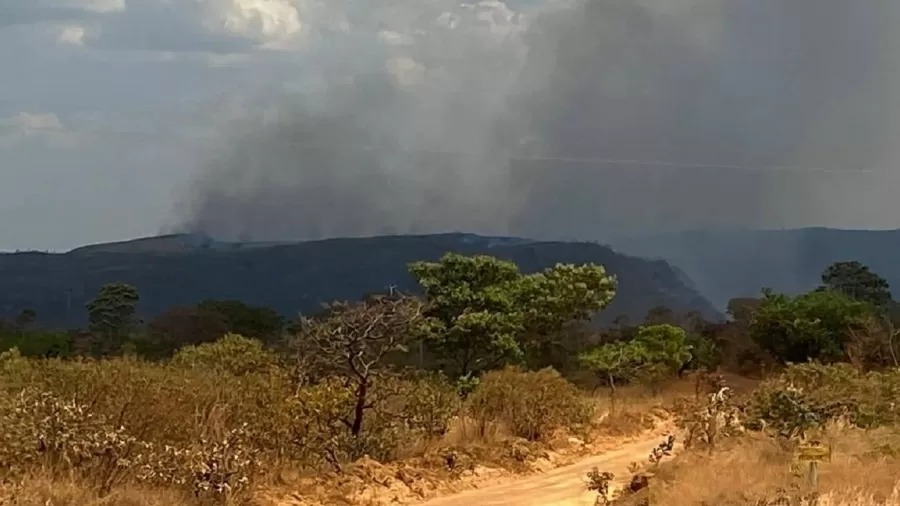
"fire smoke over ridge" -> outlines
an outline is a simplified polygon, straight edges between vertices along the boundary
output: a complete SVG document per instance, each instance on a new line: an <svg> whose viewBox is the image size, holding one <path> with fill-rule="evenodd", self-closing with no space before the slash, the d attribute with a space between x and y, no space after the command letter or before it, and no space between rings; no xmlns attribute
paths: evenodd
<svg viewBox="0 0 900 506"><path fill-rule="evenodd" d="M298 71L309 84L300 91L263 97L271 113L249 118L224 136L223 149L210 161L177 206L177 228L229 239L278 240L456 230L489 234L597 238L616 233L729 225L772 227L817 224L878 227L900 226L900 202L891 188L900 181L895 167L900 56L900 35L891 34L900 9L894 2L823 0L596 0L568 1L334 0L301 10L310 41ZM672 164L613 163L609 160L664 161ZM828 170L779 170L786 167Z"/></svg>

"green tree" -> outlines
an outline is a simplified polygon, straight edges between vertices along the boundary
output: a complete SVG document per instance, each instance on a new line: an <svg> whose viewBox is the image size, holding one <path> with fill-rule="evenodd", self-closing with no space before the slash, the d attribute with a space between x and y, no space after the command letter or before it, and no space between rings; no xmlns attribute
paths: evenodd
<svg viewBox="0 0 900 506"><path fill-rule="evenodd" d="M845 346L854 330L864 328L866 320L872 317L872 309L868 303L853 299L838 291L818 290L794 297L767 291L750 324L750 335L762 348L781 361L796 363L812 360L835 361L845 359Z"/></svg>
<svg viewBox="0 0 900 506"><path fill-rule="evenodd" d="M672 376L691 360L692 356L686 332L682 328L668 324L660 324L641 327L631 343L640 350L639 356L642 361L637 371L639 379L649 384L655 384L661 380Z"/></svg>
<svg viewBox="0 0 900 506"><path fill-rule="evenodd" d="M665 306L656 306L650 309L649 309L645 317L644 323L647 325L670 324L675 324L678 322L678 318L673 310Z"/></svg>
<svg viewBox="0 0 900 506"><path fill-rule="evenodd" d="M733 321L743 326L748 325L752 318L754 313L762 303L764 299L756 298L742 297L730 299L727 304L727 312Z"/></svg>
<svg viewBox="0 0 900 506"><path fill-rule="evenodd" d="M529 365L537 369L552 366L558 369L564 366L567 358L583 350L586 341L584 329L578 323L586 321L609 304L615 293L615 279L607 275L603 268L595 265L580 265L558 264L553 267L537 273L521 276L512 287L516 306L523 311L523 331L517 339Z"/></svg>
<svg viewBox="0 0 900 506"><path fill-rule="evenodd" d="M873 272L866 266L857 261L837 262L828 267L823 273L821 278L825 288L839 292L851 298L868 303L881 310L886 310L892 299L889 283L883 278Z"/></svg>
<svg viewBox="0 0 900 506"><path fill-rule="evenodd" d="M278 312L270 308L250 305L236 300L204 300L198 306L198 310L206 313L213 312L220 314L224 318L228 332L255 338L267 343L270 343L280 338L282 330L285 325L285 320Z"/></svg>
<svg viewBox="0 0 900 506"><path fill-rule="evenodd" d="M514 263L483 255L473 256L447 254L437 262L419 262L410 265L410 271L424 289L428 299L426 314L433 322L429 335L431 348L452 367L454 373L463 376L522 360L524 353L523 347L530 343L539 345L544 338L559 330L569 321L586 319L607 305L614 295L616 279L607 275L603 267L594 265L559 265L539 273L524 276Z"/></svg>
<svg viewBox="0 0 900 506"><path fill-rule="evenodd" d="M723 358L722 351L713 339L703 334L687 334L686 343L690 352L691 358L685 365L689 370L701 370L714 371L721 363Z"/></svg>
<svg viewBox="0 0 900 506"><path fill-rule="evenodd" d="M614 410L617 396L617 385L621 382L632 382L637 376L639 367L642 362L643 352L632 341L618 341L595 348L580 355L580 360L583 367L592 371L605 382L610 389L610 399Z"/></svg>
<svg viewBox="0 0 900 506"><path fill-rule="evenodd" d="M135 330L138 324L136 316L136 310L140 297L136 288L128 284L114 283L103 286L96 297L86 304L91 331L95 337L100 339L98 352L107 353L120 351L123 345Z"/></svg>
<svg viewBox="0 0 900 506"><path fill-rule="evenodd" d="M180 306L171 308L156 316L147 326L147 334L144 345L143 354L155 357L164 357L169 356L181 347L213 342L228 334L230 329L225 317L220 313L210 309L197 306Z"/></svg>
<svg viewBox="0 0 900 506"><path fill-rule="evenodd" d="M673 375L692 358L685 331L673 325L663 324L645 326L638 329L633 339L626 341L619 341L603 345L583 353L580 357L583 366L593 371L605 381L610 388L610 398L615 401L617 383L639 381L654 385L660 380Z"/></svg>

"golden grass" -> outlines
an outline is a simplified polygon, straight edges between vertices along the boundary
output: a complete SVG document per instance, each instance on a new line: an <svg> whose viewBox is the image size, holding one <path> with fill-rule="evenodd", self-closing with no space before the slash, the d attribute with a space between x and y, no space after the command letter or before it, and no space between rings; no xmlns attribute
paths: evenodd
<svg viewBox="0 0 900 506"><path fill-rule="evenodd" d="M192 506L196 504L193 499L175 491L128 486L119 488L106 497L99 498L93 490L76 481L68 481L46 476L31 476L14 485L10 484L0 485L0 505L6 506Z"/></svg>
<svg viewBox="0 0 900 506"><path fill-rule="evenodd" d="M791 450L762 435L747 435L722 447L711 455L702 450L683 454L674 461L658 469L651 490L651 504L664 504L668 506L747 506L783 504L793 506L806 506L800 499L811 492L806 486L803 466L794 466ZM820 464L819 484L820 498L817 506L900 506L900 460L894 457L894 449L900 449L900 434L890 430L866 431L835 426L826 431L822 439L833 447L834 454L831 461ZM773 502L782 495L790 502Z"/></svg>

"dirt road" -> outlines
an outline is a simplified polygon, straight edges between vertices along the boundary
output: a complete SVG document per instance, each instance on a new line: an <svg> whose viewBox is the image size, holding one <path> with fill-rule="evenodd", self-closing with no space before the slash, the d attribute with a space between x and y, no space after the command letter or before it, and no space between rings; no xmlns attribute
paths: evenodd
<svg viewBox="0 0 900 506"><path fill-rule="evenodd" d="M617 486L621 487L623 482L630 480L628 465L632 462L644 462L652 449L660 443L658 436L653 438L631 443L614 450L538 475L431 500L420 506L593 506L597 494L586 490L586 475L593 467L615 474Z"/></svg>

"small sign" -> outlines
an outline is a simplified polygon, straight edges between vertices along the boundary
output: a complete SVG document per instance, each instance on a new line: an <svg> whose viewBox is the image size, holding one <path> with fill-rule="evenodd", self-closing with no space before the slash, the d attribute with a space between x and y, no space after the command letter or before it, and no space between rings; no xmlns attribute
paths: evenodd
<svg viewBox="0 0 900 506"><path fill-rule="evenodd" d="M809 442L798 447L795 456L798 461L803 462L823 462L830 461L832 457L832 448L819 442Z"/></svg>

